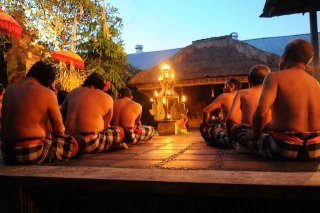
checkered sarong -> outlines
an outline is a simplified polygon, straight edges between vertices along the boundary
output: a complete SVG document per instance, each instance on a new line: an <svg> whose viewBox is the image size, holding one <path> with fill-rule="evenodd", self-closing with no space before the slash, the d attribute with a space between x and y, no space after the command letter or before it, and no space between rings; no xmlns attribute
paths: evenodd
<svg viewBox="0 0 320 213"><path fill-rule="evenodd" d="M214 146L230 148L235 148L235 145L229 139L226 132L226 128L225 128L223 123L218 123L220 124L214 124L206 126L205 127L202 123L200 127L200 132L203 138L209 146Z"/></svg>
<svg viewBox="0 0 320 213"><path fill-rule="evenodd" d="M251 140L245 141L243 138L247 131L253 131L249 129L242 127L236 127L233 134L236 142L248 148L251 148L252 152L265 158L277 160L307 160L320 159L320 132L300 133L287 132L281 133L277 132L267 133L262 134L256 142Z"/></svg>
<svg viewBox="0 0 320 213"><path fill-rule="evenodd" d="M74 156L78 149L78 143L73 137L69 136L58 136L60 137L52 138L28 139L11 142L3 141L1 143L1 148L2 154L4 161L10 164L40 164L44 162L50 162L65 161Z"/></svg>
<svg viewBox="0 0 320 213"><path fill-rule="evenodd" d="M148 141L148 140L152 139L155 134L155 130L152 126L148 126L144 125L142 126L137 128L133 130L129 130L127 129L125 130L126 132L124 140L125 142L130 143L137 144Z"/></svg>
<svg viewBox="0 0 320 213"><path fill-rule="evenodd" d="M120 127L110 127L98 133L86 134L84 134L85 142L86 146L84 152L87 153L96 153L105 151L109 150L112 146L116 146L120 144L123 140L124 136L124 132L122 128Z"/></svg>

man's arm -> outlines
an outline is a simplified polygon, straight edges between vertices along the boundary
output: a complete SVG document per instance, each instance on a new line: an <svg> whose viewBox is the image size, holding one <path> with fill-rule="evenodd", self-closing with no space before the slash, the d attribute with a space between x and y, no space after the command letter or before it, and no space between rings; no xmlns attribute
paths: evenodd
<svg viewBox="0 0 320 213"><path fill-rule="evenodd" d="M265 79L264 81L262 90L258 105L256 110L253 116L253 125L252 123L253 131L253 140L257 140L259 138L261 134L267 119L268 115L277 95L277 82L275 78L274 77L274 73L270 73Z"/></svg>
<svg viewBox="0 0 320 213"><path fill-rule="evenodd" d="M103 118L104 122L104 129L108 128L109 126L110 128L110 122L113 116L113 100L110 96L110 100L108 100L109 104L108 102L109 109L106 114Z"/></svg>
<svg viewBox="0 0 320 213"><path fill-rule="evenodd" d="M221 107L222 104L224 99L224 94L221 94L221 95L217 97L214 101L205 108L203 112L203 125L208 125L208 123L210 115L211 112Z"/></svg>
<svg viewBox="0 0 320 213"><path fill-rule="evenodd" d="M139 109L138 107L139 113L135 121L135 127L141 127L142 125L141 120L140 122L142 111L142 107L139 103Z"/></svg>
<svg viewBox="0 0 320 213"><path fill-rule="evenodd" d="M239 124L240 123L242 118L241 110L240 106L241 108L240 92L237 92L237 93L233 101L232 105L228 114L226 118L226 126L228 135L232 134L231 133L231 130L235 124Z"/></svg>
<svg viewBox="0 0 320 213"><path fill-rule="evenodd" d="M67 115L68 103L69 99L68 101L68 96L67 96L62 105L60 111L63 119L63 123L65 124Z"/></svg>
<svg viewBox="0 0 320 213"><path fill-rule="evenodd" d="M61 114L59 108L57 98L56 96L52 91L48 92L48 116L52 129L52 135L55 136L63 135L65 130L64 127Z"/></svg>

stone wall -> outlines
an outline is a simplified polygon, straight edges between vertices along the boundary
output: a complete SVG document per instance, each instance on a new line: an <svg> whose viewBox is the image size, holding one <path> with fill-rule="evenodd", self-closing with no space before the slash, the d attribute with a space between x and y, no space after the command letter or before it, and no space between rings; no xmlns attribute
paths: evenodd
<svg viewBox="0 0 320 213"><path fill-rule="evenodd" d="M8 82L11 83L16 80L24 77L33 64L40 60L44 58L42 51L38 48L34 46L30 45L33 39L33 36L26 33L24 33L22 39L17 38L13 37L11 38L12 44L12 46L5 55L5 60L7 64L7 70Z"/></svg>

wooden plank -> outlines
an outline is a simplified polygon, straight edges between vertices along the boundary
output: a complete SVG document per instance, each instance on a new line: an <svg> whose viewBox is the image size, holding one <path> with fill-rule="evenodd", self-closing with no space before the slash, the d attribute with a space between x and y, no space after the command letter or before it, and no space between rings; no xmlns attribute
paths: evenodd
<svg viewBox="0 0 320 213"><path fill-rule="evenodd" d="M243 83L247 83L248 81L247 76L220 76L222 77L206 78L197 79L183 80L176 80L175 85L175 87L192 86L211 85L219 84L223 84L230 78L237 78ZM158 89L160 88L160 84L157 82L158 83L153 83L136 85L139 90L153 90Z"/></svg>

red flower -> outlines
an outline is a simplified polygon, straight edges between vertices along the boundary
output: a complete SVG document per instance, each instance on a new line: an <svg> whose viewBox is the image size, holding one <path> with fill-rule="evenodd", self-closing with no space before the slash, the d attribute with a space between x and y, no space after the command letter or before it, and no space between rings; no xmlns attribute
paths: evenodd
<svg viewBox="0 0 320 213"><path fill-rule="evenodd" d="M105 84L103 91L105 91L106 92L109 88L111 86L111 82L109 81L108 80Z"/></svg>

